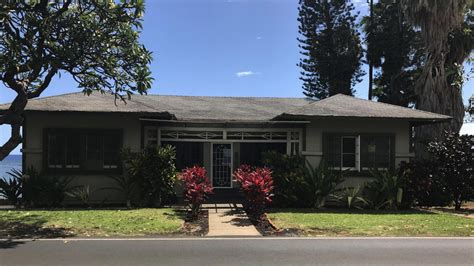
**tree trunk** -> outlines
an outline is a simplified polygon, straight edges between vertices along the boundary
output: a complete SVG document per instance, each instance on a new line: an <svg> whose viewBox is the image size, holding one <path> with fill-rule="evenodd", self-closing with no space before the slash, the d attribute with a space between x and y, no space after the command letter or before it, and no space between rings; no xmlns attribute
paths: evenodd
<svg viewBox="0 0 474 266"><path fill-rule="evenodd" d="M415 90L418 96L417 109L446 115L451 116L452 120L448 123L443 123L420 126L416 128L415 139L415 147L416 157L420 159L425 159L430 157L426 147L429 142L441 138L444 131L447 130L457 132L461 129L464 113L464 107L462 99L461 89L457 86L451 86L447 81L447 77L445 69L445 65L447 49L447 43L445 41L438 51L433 51L428 54L427 58L427 62L420 77L417 82Z"/></svg>

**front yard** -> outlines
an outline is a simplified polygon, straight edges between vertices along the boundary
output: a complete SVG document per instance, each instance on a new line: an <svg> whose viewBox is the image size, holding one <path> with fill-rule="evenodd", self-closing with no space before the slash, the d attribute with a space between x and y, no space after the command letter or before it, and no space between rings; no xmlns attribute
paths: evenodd
<svg viewBox="0 0 474 266"><path fill-rule="evenodd" d="M183 220L180 214L175 210L168 208L162 209L145 209L123 210L0 210L0 238L18 238L41 237L45 238L50 237L93 237L126 236L167 235L173 234L183 233Z"/></svg>
<svg viewBox="0 0 474 266"><path fill-rule="evenodd" d="M322 210L317 211L305 209L283 209L279 210L273 210L269 213L269 217L278 228L283 229L289 233L304 236L474 236L474 219L456 216L450 214L436 213L430 213L419 211L399 211L395 212L385 211L362 211Z"/></svg>

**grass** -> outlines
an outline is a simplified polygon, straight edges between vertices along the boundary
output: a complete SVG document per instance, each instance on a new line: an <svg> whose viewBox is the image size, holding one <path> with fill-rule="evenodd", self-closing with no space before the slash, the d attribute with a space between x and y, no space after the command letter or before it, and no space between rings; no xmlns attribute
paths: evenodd
<svg viewBox="0 0 474 266"><path fill-rule="evenodd" d="M183 224L183 220L179 214L175 210L168 208L162 209L144 209L122 210L0 210L0 237L10 237L14 238L29 237L62 237L79 236L83 237L134 236L157 235L180 233Z"/></svg>
<svg viewBox="0 0 474 266"><path fill-rule="evenodd" d="M286 229L299 235L314 236L474 236L474 219L447 214L439 213L429 213L418 211L400 211L396 212L382 211L345 211L341 210L327 211L321 211L302 209L282 209L269 212L269 216L276 226L282 229Z"/></svg>

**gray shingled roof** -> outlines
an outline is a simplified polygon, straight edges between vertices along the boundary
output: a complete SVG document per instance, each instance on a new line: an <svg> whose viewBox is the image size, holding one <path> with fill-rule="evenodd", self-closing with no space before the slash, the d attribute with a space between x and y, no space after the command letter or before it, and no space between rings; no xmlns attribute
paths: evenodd
<svg viewBox="0 0 474 266"><path fill-rule="evenodd" d="M418 121L438 121L451 119L451 117L434 113L398 106L389 104L361 99L341 94L337 94L337 95L318 101L309 104L282 114L277 118L294 117L310 117L314 116L319 117L358 117L381 118L385 118L404 119Z"/></svg>
<svg viewBox="0 0 474 266"><path fill-rule="evenodd" d="M305 98L225 97L187 96L141 95L135 95L125 104L119 101L115 106L113 96L95 93L90 96L85 96L81 93L73 93L30 100L25 111L40 111L59 112L63 111L80 112L108 112L139 113L147 115L169 114L179 120L207 120L230 121L266 121L276 119L291 119L297 117L361 117L384 118L397 118L418 121L437 121L446 120L450 117L433 113L355 98L343 95L338 95L319 101L310 100ZM0 110L8 109L8 104L0 105Z"/></svg>

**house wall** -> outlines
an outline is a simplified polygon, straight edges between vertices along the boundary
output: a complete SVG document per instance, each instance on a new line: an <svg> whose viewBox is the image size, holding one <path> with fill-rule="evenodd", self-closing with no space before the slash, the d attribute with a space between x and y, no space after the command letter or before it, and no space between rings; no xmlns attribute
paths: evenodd
<svg viewBox="0 0 474 266"><path fill-rule="evenodd" d="M41 172L43 164L43 131L47 128L82 128L105 129L121 129L123 133L123 147L129 148L133 151L140 151L142 144L142 125L137 114L87 113L61 113L31 112L26 114L25 131L25 139L23 151L25 168L32 166ZM376 133L393 134L395 138L395 162L397 166L403 160L408 160L412 155L409 150L409 122L400 120L362 119L346 118L320 118L312 119L303 132L302 153L313 166L318 165L323 155L323 133ZM114 182L105 175L77 175L67 175L74 178L72 185L90 185L91 201L101 202L105 199L109 202L114 202L120 199L118 192L111 190L96 191L100 188L113 186ZM210 173L211 169L211 146L210 142L204 142L204 165ZM353 186L367 182L368 177L347 177L343 186ZM234 143L233 147L234 159L234 168L239 166L240 144Z"/></svg>
<svg viewBox="0 0 474 266"><path fill-rule="evenodd" d="M359 118L319 118L315 119L311 119L311 123L306 126L305 142L302 154L303 154L311 165L318 166L323 154L323 134L328 133L374 133L393 134L395 137L395 165L398 166L403 161L407 161L414 155L410 151L410 140L409 136L410 132L410 125L408 121L398 120L375 119ZM348 176L345 181L341 186L354 186L361 185L370 180L368 177L354 176Z"/></svg>
<svg viewBox="0 0 474 266"><path fill-rule="evenodd" d="M24 159L24 168L33 167L39 171L43 171L43 139L44 129L51 128L70 128L113 129L121 129L123 133L123 147L129 148L133 151L139 151L141 147L141 135L139 116L134 114L86 113L61 113L31 112L26 114L26 118L24 126L24 140L22 152ZM114 186L115 182L106 175L90 175L66 174L63 176L72 177L71 186L88 184L91 192L91 202L101 202L107 199L107 202L114 202L120 199L116 190L103 190L97 191L97 189Z"/></svg>

